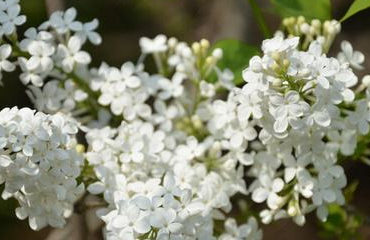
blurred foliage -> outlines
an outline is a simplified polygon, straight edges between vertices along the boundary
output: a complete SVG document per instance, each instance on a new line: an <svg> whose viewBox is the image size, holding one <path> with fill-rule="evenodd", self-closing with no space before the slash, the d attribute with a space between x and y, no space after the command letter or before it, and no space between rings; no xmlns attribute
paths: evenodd
<svg viewBox="0 0 370 240"><path fill-rule="evenodd" d="M329 205L329 214L328 218L326 222L321 224L322 229L319 234L323 238L330 239L347 240L351 240L362 239L360 234L359 229L363 224L364 219L361 215L347 212L342 206L336 205Z"/></svg>
<svg viewBox="0 0 370 240"><path fill-rule="evenodd" d="M250 59L254 56L259 55L259 50L257 47L249 45L238 40L228 39L230 40L223 40L216 42L213 46L213 48L221 48L223 51L223 58L218 62L218 66L222 69L229 68L234 74L234 84L237 85L243 83L242 72L248 65Z"/></svg>
<svg viewBox="0 0 370 240"><path fill-rule="evenodd" d="M22 13L27 16L27 23L22 28L26 28L30 26L37 26L43 22L47 19L47 13L46 9L45 2L40 0L29 0L25 1L20 1L21 9L22 9Z"/></svg>
<svg viewBox="0 0 370 240"><path fill-rule="evenodd" d="M358 181L354 181L345 188L344 193L345 198L346 202L345 206L341 206L336 204L329 205L329 215L326 222L320 223L320 228L319 236L326 239L351 240L358 240L362 239L359 230L359 228L363 226L365 218L359 211L350 205L354 197L354 194L357 188L359 183Z"/></svg>
<svg viewBox="0 0 370 240"><path fill-rule="evenodd" d="M326 20L331 19L331 4L330 0L270 0L274 7L276 11L282 18L294 16L303 16L307 19L311 20L312 19Z"/></svg>

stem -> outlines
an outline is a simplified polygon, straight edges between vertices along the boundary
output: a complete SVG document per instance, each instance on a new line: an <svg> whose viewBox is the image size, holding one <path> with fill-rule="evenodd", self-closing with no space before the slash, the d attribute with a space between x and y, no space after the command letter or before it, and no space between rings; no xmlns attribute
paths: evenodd
<svg viewBox="0 0 370 240"><path fill-rule="evenodd" d="M248 0L253 12L253 14L259 26L260 31L262 32L265 38L271 38L272 35L270 30L267 25L263 15L260 8L256 2L255 0Z"/></svg>
<svg viewBox="0 0 370 240"><path fill-rule="evenodd" d="M164 75L164 69L161 57L160 57L159 53L153 53L154 60L157 68L159 72L160 73Z"/></svg>

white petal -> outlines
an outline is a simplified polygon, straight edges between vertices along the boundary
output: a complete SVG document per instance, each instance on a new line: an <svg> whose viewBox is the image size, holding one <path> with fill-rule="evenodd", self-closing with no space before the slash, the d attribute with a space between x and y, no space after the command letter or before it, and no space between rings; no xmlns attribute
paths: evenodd
<svg viewBox="0 0 370 240"><path fill-rule="evenodd" d="M313 117L316 123L321 126L324 127L328 127L330 125L331 121L330 115L329 114L327 110L324 109L320 111L316 111L313 115Z"/></svg>
<svg viewBox="0 0 370 240"><path fill-rule="evenodd" d="M1 155L0 158L0 166L3 167L8 167L12 162L12 161L9 156L5 155Z"/></svg>
<svg viewBox="0 0 370 240"><path fill-rule="evenodd" d="M112 224L113 227L118 228L122 228L126 226L127 226L128 222L128 219L124 216L117 216L117 217L113 219Z"/></svg>
<svg viewBox="0 0 370 240"><path fill-rule="evenodd" d="M143 234L149 232L151 228L148 222L143 220L138 220L140 221L136 221L134 225L134 230L138 233Z"/></svg>
<svg viewBox="0 0 370 240"><path fill-rule="evenodd" d="M282 133L287 130L288 126L288 122L287 119L278 119L280 120L276 120L273 127L274 127L274 131L278 133Z"/></svg>
<svg viewBox="0 0 370 240"><path fill-rule="evenodd" d="M318 83L321 87L325 89L329 89L330 85L329 80L328 82L327 78L320 76L317 78Z"/></svg>
<svg viewBox="0 0 370 240"><path fill-rule="evenodd" d="M87 189L90 193L95 195L100 194L104 192L105 188L104 184L100 182L97 182L90 184Z"/></svg>
<svg viewBox="0 0 370 240"><path fill-rule="evenodd" d="M178 223L171 223L168 227L168 228L171 233L175 233L179 232L182 228L182 224Z"/></svg>
<svg viewBox="0 0 370 240"><path fill-rule="evenodd" d="M76 53L80 50L81 46L81 41L78 37L74 36L72 36L69 40L68 44L68 48L72 53Z"/></svg>
<svg viewBox="0 0 370 240"><path fill-rule="evenodd" d="M243 136L242 132L238 132L234 134L233 135L230 140L230 145L235 149L236 149L242 146L243 142Z"/></svg>
<svg viewBox="0 0 370 240"><path fill-rule="evenodd" d="M274 179L272 183L272 190L277 193L278 192L279 192L283 189L284 185L284 183L282 179L278 178L276 179Z"/></svg>
<svg viewBox="0 0 370 240"><path fill-rule="evenodd" d="M292 180L294 179L296 173L296 169L294 168L286 168L284 172L284 178L287 183L288 183Z"/></svg>
<svg viewBox="0 0 370 240"><path fill-rule="evenodd" d="M83 64L87 64L91 62L91 57L87 52L81 51L82 52L77 52L74 56L75 61L78 63Z"/></svg>
<svg viewBox="0 0 370 240"><path fill-rule="evenodd" d="M254 190L252 194L252 200L258 203L260 203L264 202L267 198L269 194L269 192L264 188L258 188Z"/></svg>

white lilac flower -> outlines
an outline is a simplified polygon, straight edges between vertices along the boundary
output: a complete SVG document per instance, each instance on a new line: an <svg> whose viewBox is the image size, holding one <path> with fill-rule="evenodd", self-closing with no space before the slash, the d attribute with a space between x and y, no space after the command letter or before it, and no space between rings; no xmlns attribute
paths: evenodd
<svg viewBox="0 0 370 240"><path fill-rule="evenodd" d="M30 44L34 42L35 41L43 41L50 44L53 39L53 37L52 33L45 31L39 31L35 28L31 27L25 31L24 36L27 37L20 41L19 45L22 50L27 51Z"/></svg>
<svg viewBox="0 0 370 240"><path fill-rule="evenodd" d="M47 72L52 70L54 66L54 64L52 58L51 58L54 53L55 49L54 46L53 46L49 44L44 41L32 41L27 47L27 49L31 56L29 60L28 58L27 65L28 71L32 71L40 68L39 72Z"/></svg>
<svg viewBox="0 0 370 240"><path fill-rule="evenodd" d="M299 224L304 224L304 214L316 208L319 218L325 219L327 212L326 204L334 203L343 204L342 190L346 183L345 175L336 165L338 152L345 155L352 154L356 147L356 136L369 132L369 108L363 99L355 99L355 95L352 89L357 83L357 79L348 64L342 64L337 59L327 57L322 50L321 44L315 41L308 47L308 51L302 51L298 49L298 38L285 39L279 35L272 39L264 41L262 48L265 54L261 57L253 57L250 61L249 67L242 73L246 83L241 90L235 90L229 94L229 107L225 108L228 112L233 108L237 109L237 122L232 111L228 114L229 118L222 118L221 112L215 114L220 116L217 121L221 121L220 125L224 128L226 122L230 121L240 131L247 132L247 126L252 124L261 128L258 137L262 145L255 148L257 153L253 156L252 165L249 174L257 179L249 186L252 193L252 200L256 202L266 202L268 208L260 214L266 223L279 218L291 216ZM354 106L342 111L342 103ZM284 192L291 183L293 187L289 193ZM281 179L273 176L284 176L285 182ZM220 107L227 103L220 103ZM311 171L312 166L316 171Z"/></svg>
<svg viewBox="0 0 370 240"><path fill-rule="evenodd" d="M166 100L172 97L176 98L182 95L182 94L184 90L183 82L185 78L185 76L184 75L180 73L176 73L172 78L171 80L164 78L159 79L158 84L160 91L159 89L158 97L163 100Z"/></svg>
<svg viewBox="0 0 370 240"><path fill-rule="evenodd" d="M300 101L300 97L298 93L294 91L290 91L283 96L279 94L271 95L270 98L271 105L270 110L271 115L276 119L274 125L274 129L277 133L281 133L287 130L290 121L293 120L293 121L302 116L308 108L308 104L303 101Z"/></svg>
<svg viewBox="0 0 370 240"><path fill-rule="evenodd" d="M27 85L30 83L36 87L42 87L44 83L44 81L48 73L43 72L40 68L32 70L29 69L26 58L21 57L19 58L18 59L18 63L22 71L20 78L21 82L25 85Z"/></svg>
<svg viewBox="0 0 370 240"><path fill-rule="evenodd" d="M225 69L225 70L221 72L217 67L216 70L216 71L218 78L219 83L226 89L231 90L234 86L233 79L234 81L234 75L232 71L228 69Z"/></svg>
<svg viewBox="0 0 370 240"><path fill-rule="evenodd" d="M368 103L366 100L361 100L356 103L356 107L355 111L351 113L348 117L348 120L351 125L354 125L358 132L363 135L366 135L369 131L370 111Z"/></svg>
<svg viewBox="0 0 370 240"><path fill-rule="evenodd" d="M0 31L0 35L10 35L14 33L16 31L16 27L21 25L26 22L26 17L23 15L19 15L21 10L19 4L11 3L12 4L7 4L5 3L2 7L1 11L0 12L0 25L1 23Z"/></svg>
<svg viewBox="0 0 370 240"><path fill-rule="evenodd" d="M83 27L81 22L75 20L77 13L77 12L75 8L70 8L65 11L66 12L57 11L51 14L50 18L47 22L43 23L40 27L41 30L44 30L50 27L54 28L57 32L59 34L64 34L71 30L76 32L81 31Z"/></svg>
<svg viewBox="0 0 370 240"><path fill-rule="evenodd" d="M156 228L159 229L158 236L159 239L168 239L171 234L174 234L179 233L182 227L182 224L175 221L177 216L176 211L172 209L167 209L161 208L163 209L158 209L154 214L153 218L151 220L151 225Z"/></svg>
<svg viewBox="0 0 370 240"><path fill-rule="evenodd" d="M213 84L209 83L208 83L205 81L201 81L200 84L200 91L202 96L205 97L210 98L214 96L215 94L215 88Z"/></svg>
<svg viewBox="0 0 370 240"><path fill-rule="evenodd" d="M3 71L10 72L15 70L15 65L8 60L9 56L10 57L12 50L11 46L7 44L5 44L0 46L0 80L2 77L1 72Z"/></svg>
<svg viewBox="0 0 370 240"><path fill-rule="evenodd" d="M167 37L163 35L159 35L154 38L155 39L150 39L146 37L143 37L141 38L139 43L141 48L142 53L148 54L161 52L165 52L168 48L166 43L167 41Z"/></svg>
<svg viewBox="0 0 370 240"><path fill-rule="evenodd" d="M63 102L65 100L66 96L66 91L62 88L59 86L59 82L57 80L53 80L48 82L44 85L42 89L39 88L34 86L30 86L30 91L27 92L30 98L33 102L36 108L40 111L44 111L48 113L54 113L60 110L62 110Z"/></svg>
<svg viewBox="0 0 370 240"><path fill-rule="evenodd" d="M370 112L368 102L370 98L369 81L365 78L357 91L366 90L366 94L360 95L352 89L357 83L357 78L350 67L360 68L365 58L347 42L342 43L342 51L336 59L326 56L328 44L339 29L337 21L328 21L323 28L324 38L317 36L306 46L301 46L304 39L276 34L274 38L262 42L262 56L251 57L248 68L243 71L244 86L235 88L233 73L227 69L219 69L216 64L224 57L221 49L212 49L209 42L204 39L191 45L159 34L155 39L140 38L141 57L137 66L129 61L118 68L103 63L98 69L89 69L90 55L80 49L86 41L99 45L101 38L95 31L98 26L96 19L86 23L76 21L76 9L71 8L63 12L55 12L39 29L31 28L26 31L24 40L19 43L20 56L15 64L10 62L12 47L6 44L0 46L0 71L13 71L17 64L21 67L21 82L29 87L29 94L37 109L49 113L59 113L52 116L25 109L5 109L0 112L0 182L5 182L4 198L15 197L19 203L16 213L20 219L29 218L30 227L36 230L45 226L62 227L73 209L73 205L84 190L77 182L83 158L76 151L77 124L60 113L87 115L81 127L85 132L88 147L84 157L96 177L87 190L92 194L102 196L107 205L97 213L105 223L105 239L141 239L156 235L156 240L190 240L194 239L227 240L258 240L263 237L254 218L249 218L247 223L238 225L235 219L229 218L233 206L232 195L251 193L251 199L258 203L266 203L266 208L259 213L263 223L290 216L299 225L305 222L305 214L314 210L323 221L328 215L328 203L344 204L342 189L347 184L343 169L337 165L338 154L351 155L355 152L358 136L369 133ZM17 0L0 1L0 35L11 35L23 21ZM151 75L144 71L143 57L152 53L159 72ZM95 101L100 105L93 111L97 119L91 120L85 101ZM225 220L225 231L219 235L214 229L216 220ZM217 92L221 86L227 90L227 98ZM247 188L245 181L246 174L254 180ZM306 24L299 29L307 33Z"/></svg>
<svg viewBox="0 0 370 240"><path fill-rule="evenodd" d="M64 71L68 72L72 72L76 64L86 65L90 63L91 59L90 55L86 52L81 50L82 43L80 39L76 36L72 36L69 40L67 44L68 45L59 44L58 47L57 54L60 59L60 64Z"/></svg>
<svg viewBox="0 0 370 240"><path fill-rule="evenodd" d="M159 99L154 102L154 108L155 112L150 119L152 119L153 123L153 124L158 125L161 130L168 132L172 130L173 128L173 122L175 118L179 115L180 115L180 108L175 105L171 105L167 106L165 102Z"/></svg>
<svg viewBox="0 0 370 240"><path fill-rule="evenodd" d="M107 223L107 236L118 236L124 232L130 234L126 237L140 233L133 229L122 231L126 228L122 221L119 225L114 226L113 221L118 215L119 209L115 210L121 200L137 205L140 209L138 220L150 223L152 227L160 228L161 237L167 238L169 233L181 237L185 233L193 236L202 233L195 226L201 222L210 221L209 216L214 208L231 209L231 202L226 199L238 192L246 193L245 184L242 178L243 174L243 168L236 168L237 164L232 162L227 155L218 163L214 163L214 168L221 173L211 172L207 173L207 169L203 164L199 164L205 150L209 151L208 156L212 157L214 149L208 149L212 146L207 139L199 144L199 150L196 150L197 146L195 138L189 139L188 144L180 145L178 150L172 137L161 131L154 131L154 126L144 122L134 121L130 123L124 123L116 130L106 128L99 130L90 130L86 136L90 147L86 156L90 164L94 166L95 172L99 180L88 188L91 193L98 194L103 193L105 199L110 205L107 211L102 215L102 219ZM113 176L121 173L126 176L125 180L117 181ZM175 176L170 173L171 169L175 169ZM212 236L214 232L210 231L207 236ZM188 233L188 228L193 229ZM184 152L188 152L185 157Z"/></svg>
<svg viewBox="0 0 370 240"><path fill-rule="evenodd" d="M341 48L342 52L339 53L337 57L340 62L344 63L348 63L354 68L360 70L364 69L363 68L362 64L363 64L365 60L365 56L361 52L357 51L354 51L352 45L347 41L343 41L341 44Z"/></svg>
<svg viewBox="0 0 370 240"><path fill-rule="evenodd" d="M80 173L82 158L75 150L76 144L75 135L78 130L77 123L62 115L51 116L25 108L20 109L14 108L7 108L0 111L0 120L2 145L0 167L0 178L2 183L6 183L2 195L6 199L12 197L18 200L19 206L16 210L17 217L21 219L29 218L29 224L32 229L37 230L49 225L53 227L63 227L66 222L65 218L71 215L73 211L73 205L83 193L84 188L83 184L79 185L76 180Z"/></svg>
<svg viewBox="0 0 370 240"><path fill-rule="evenodd" d="M264 174L260 176L259 180L260 186L253 190L252 197L252 199L256 202L264 202L266 199L268 205L271 209L275 209L279 207L281 200L281 198L276 194L278 193L283 189L284 185L283 179L277 178L274 179L269 176Z"/></svg>
<svg viewBox="0 0 370 240"><path fill-rule="evenodd" d="M99 24L99 22L97 19L93 19L92 21L85 23L82 25L82 29L76 32L76 36L78 36L81 40L82 43L85 43L87 39L92 43L95 45L97 45L101 44L102 40L101 36L96 32L95 31L97 28Z"/></svg>
<svg viewBox="0 0 370 240"><path fill-rule="evenodd" d="M109 106L114 115L122 115L126 120L131 121L137 119L138 117L147 118L151 115L151 108L146 103L149 97L148 92L141 78L143 73L140 72L140 69L135 66L130 62L123 64L120 70L112 67L106 69L101 74L101 80L95 83L94 88L100 89L101 94L97 101L104 106Z"/></svg>
<svg viewBox="0 0 370 240"><path fill-rule="evenodd" d="M221 234L221 236L217 239L222 240L258 240L262 239L262 232L258 227L257 222L255 218L251 217L252 218L249 218L247 223L238 226L236 220L232 218L228 218L225 222L225 231L226 233Z"/></svg>
<svg viewBox="0 0 370 240"><path fill-rule="evenodd" d="M5 10L14 5L15 5L19 4L19 0L4 0L0 2L0 10Z"/></svg>
<svg viewBox="0 0 370 240"><path fill-rule="evenodd" d="M181 222L186 220L201 212L201 204L191 197L194 195L188 190L181 190L171 184L176 184L171 176L166 175L163 187L158 186L159 181L155 185L149 184L153 187L147 189L147 195L136 194L131 200L124 200L116 191L115 198L115 202L114 208L101 217L106 223L106 229L108 236L125 237L125 239L134 239L133 236L142 235L149 232L153 228L159 229L157 239L166 239L169 235L178 234L182 234L183 226ZM188 200L181 200L181 203L173 198L173 193L179 196L180 191L182 192L181 196L186 195ZM178 214L183 217L178 219ZM172 191L176 188L176 192Z"/></svg>

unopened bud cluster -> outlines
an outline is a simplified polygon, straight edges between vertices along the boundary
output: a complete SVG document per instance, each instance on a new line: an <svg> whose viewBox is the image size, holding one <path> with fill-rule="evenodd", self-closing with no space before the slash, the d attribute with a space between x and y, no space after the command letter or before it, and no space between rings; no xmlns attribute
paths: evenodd
<svg viewBox="0 0 370 240"><path fill-rule="evenodd" d="M283 31L287 33L288 37L296 36L300 37L301 41L301 48L306 51L310 43L315 40L319 40L323 46L323 51L327 53L331 45L336 36L340 33L341 29L341 25L338 21L334 20L327 20L323 21L316 19L310 21L306 20L302 15L297 17L291 17L283 19Z"/></svg>

